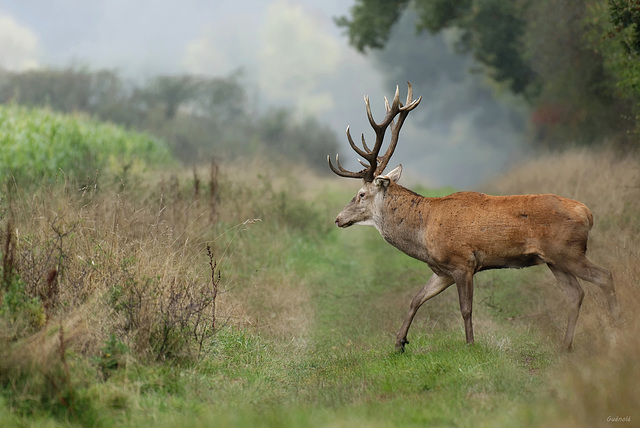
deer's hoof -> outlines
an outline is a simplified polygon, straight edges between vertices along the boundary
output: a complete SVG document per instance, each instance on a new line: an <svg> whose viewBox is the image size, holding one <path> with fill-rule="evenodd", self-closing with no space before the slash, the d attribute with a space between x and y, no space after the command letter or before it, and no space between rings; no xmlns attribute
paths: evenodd
<svg viewBox="0 0 640 428"><path fill-rule="evenodd" d="M397 352L400 353L404 353L405 349L405 345L409 343L409 341L405 338L397 342L395 347Z"/></svg>

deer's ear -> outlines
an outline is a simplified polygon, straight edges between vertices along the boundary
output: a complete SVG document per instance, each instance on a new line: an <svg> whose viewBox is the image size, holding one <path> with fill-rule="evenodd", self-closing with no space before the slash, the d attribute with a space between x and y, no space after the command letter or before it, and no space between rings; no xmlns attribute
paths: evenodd
<svg viewBox="0 0 640 428"><path fill-rule="evenodd" d="M398 182L401 176L402 172L402 166L400 163L399 165L389 172L387 175L393 182Z"/></svg>
<svg viewBox="0 0 640 428"><path fill-rule="evenodd" d="M374 185L378 187L382 187L386 189L389 186L390 182L390 178L387 176L379 176L374 179Z"/></svg>
<svg viewBox="0 0 640 428"><path fill-rule="evenodd" d="M374 183L377 187L381 187L388 188L390 181L396 182L399 180L402 172L402 165L399 165L391 171L386 175L380 175L374 179Z"/></svg>

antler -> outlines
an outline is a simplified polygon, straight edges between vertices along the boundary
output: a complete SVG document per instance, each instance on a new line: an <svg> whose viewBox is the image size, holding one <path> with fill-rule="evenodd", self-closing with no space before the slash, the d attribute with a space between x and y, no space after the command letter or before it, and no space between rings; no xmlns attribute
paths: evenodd
<svg viewBox="0 0 640 428"><path fill-rule="evenodd" d="M363 170L356 172L349 171L343 168L340 164L338 155L336 155L337 168L332 164L330 156L327 157L330 168L336 174L343 177L354 178L361 178L366 182L372 182L375 176L382 174L388 163L396 147L400 130L407 115L412 110L419 104L422 98L421 95L417 100L413 100L412 85L408 82L408 92L406 101L406 105L401 104L399 96L399 88L397 85L395 94L391 106L385 96L386 117L379 124L374 121L368 96L364 96L368 120L375 132L376 138L373 149L369 149L365 141L364 134L362 134L362 143L363 149L359 148L354 142L350 134L350 129L348 126L346 132L348 141L351 147L356 153L367 161L368 165L359 159L359 162L365 167ZM388 148L386 152L382 157L378 156L383 142L386 130L390 125L391 129L391 140ZM396 122L393 121L396 116L399 116Z"/></svg>

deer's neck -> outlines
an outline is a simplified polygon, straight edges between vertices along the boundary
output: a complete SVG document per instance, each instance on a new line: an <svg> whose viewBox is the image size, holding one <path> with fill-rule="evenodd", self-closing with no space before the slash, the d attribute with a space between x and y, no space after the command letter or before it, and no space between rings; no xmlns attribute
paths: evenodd
<svg viewBox="0 0 640 428"><path fill-rule="evenodd" d="M430 259L425 242L425 235L429 213L430 199L419 195L395 183L391 183L382 201L376 225L383 238L388 242L410 256L428 263Z"/></svg>

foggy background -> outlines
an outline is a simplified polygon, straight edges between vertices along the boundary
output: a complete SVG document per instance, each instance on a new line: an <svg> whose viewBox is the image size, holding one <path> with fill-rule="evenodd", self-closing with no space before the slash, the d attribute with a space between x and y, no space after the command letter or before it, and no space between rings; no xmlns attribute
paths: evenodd
<svg viewBox="0 0 640 428"><path fill-rule="evenodd" d="M342 163L348 168L359 169L355 154L348 147L344 132L348 124L356 141L363 131L368 142L374 139L366 118L363 95L370 95L374 117L380 121L384 112L383 96L392 97L397 83L400 87L402 101L406 96L406 80L412 81L415 97L423 95L423 101L405 122L398 147L389 167L402 163L405 167L405 183L420 182L429 186L451 185L461 188L470 188L498 173L527 152L523 140L526 110L513 99L499 99L482 74L469 72L476 66L470 57L456 54L453 48L456 34L450 30L437 35L417 34L410 10L402 17L385 49L364 55L348 45L347 38L333 22L333 18L347 14L353 2L337 0L206 1L202 0L127 1L119 0L47 0L15 2L0 0L0 67L17 72L39 67L64 67L75 65L116 70L127 79L142 80L163 74L194 74L215 77L241 72L255 109L261 111L280 106L291 107L301 115L312 115L335 130L341 145Z"/></svg>

